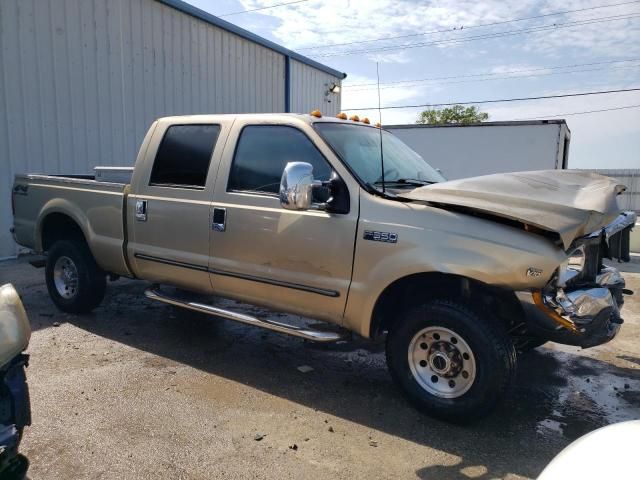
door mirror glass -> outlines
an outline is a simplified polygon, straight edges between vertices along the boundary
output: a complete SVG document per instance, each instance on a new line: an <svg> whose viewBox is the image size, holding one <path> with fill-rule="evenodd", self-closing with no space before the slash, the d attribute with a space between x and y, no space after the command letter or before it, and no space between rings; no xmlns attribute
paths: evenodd
<svg viewBox="0 0 640 480"><path fill-rule="evenodd" d="M280 184L279 195L281 206L286 209L293 210L307 210L312 207L313 195L313 190L315 186L321 186L321 182L314 180L313 173L313 168L311 164L304 162L288 162L282 175Z"/></svg>

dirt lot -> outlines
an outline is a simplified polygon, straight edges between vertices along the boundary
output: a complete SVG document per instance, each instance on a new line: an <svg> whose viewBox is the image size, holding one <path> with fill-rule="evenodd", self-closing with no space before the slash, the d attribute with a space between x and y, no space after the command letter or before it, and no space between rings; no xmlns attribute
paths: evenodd
<svg viewBox="0 0 640 480"><path fill-rule="evenodd" d="M358 341L323 348L223 320L197 318L143 298L144 282L120 281L110 284L104 303L90 316L75 316L59 313L48 298L41 270L34 269L24 259L0 263L0 283L12 281L22 296L34 329L30 347L31 363L28 374L32 396L33 424L26 432L23 448L31 463L31 479L139 478L516 478L537 476L556 453L578 436L609 423L640 417L640 296L629 299L623 312L626 322L619 337L609 344L589 350L551 345L521 358L515 390L495 414L468 427L452 426L421 415L407 404L393 386L385 367L382 346ZM626 267L628 287L640 292L640 262ZM314 370L303 374L297 367L309 365Z"/></svg>

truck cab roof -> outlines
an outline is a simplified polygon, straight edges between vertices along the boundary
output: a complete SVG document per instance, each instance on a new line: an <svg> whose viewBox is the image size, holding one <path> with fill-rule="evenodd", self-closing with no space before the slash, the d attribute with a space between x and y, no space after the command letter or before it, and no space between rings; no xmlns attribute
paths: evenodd
<svg viewBox="0 0 640 480"><path fill-rule="evenodd" d="M260 123L270 123L291 122L292 118L308 124L323 122L327 122L351 124L374 127L374 125L358 121L343 119L333 116L324 116L318 117L310 114L292 113L244 113L242 114L207 114L185 115L161 117L156 121L164 123L177 124L182 122L195 123L201 122L205 123L218 122L225 120L234 119L252 119Z"/></svg>

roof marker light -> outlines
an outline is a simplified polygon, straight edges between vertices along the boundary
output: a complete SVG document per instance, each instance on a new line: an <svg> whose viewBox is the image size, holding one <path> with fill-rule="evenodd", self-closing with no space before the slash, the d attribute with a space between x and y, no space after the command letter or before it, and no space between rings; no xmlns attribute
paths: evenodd
<svg viewBox="0 0 640 480"><path fill-rule="evenodd" d="M370 124L370 120L366 117L362 119L362 123L369 124Z"/></svg>
<svg viewBox="0 0 640 480"><path fill-rule="evenodd" d="M343 112L341 112L336 115L336 116L338 119L347 120L347 114Z"/></svg>
<svg viewBox="0 0 640 480"><path fill-rule="evenodd" d="M323 117L322 116L321 112L318 110L312 110L314 111L310 112L310 115L319 118Z"/></svg>
<svg viewBox="0 0 640 480"><path fill-rule="evenodd" d="M351 115L353 116L349 117L349 120L357 122L360 120L358 115Z"/></svg>

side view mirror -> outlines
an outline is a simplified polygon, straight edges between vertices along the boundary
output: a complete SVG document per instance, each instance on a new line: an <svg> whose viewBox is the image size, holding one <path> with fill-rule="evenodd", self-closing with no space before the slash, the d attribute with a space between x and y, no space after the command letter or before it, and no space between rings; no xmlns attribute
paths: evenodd
<svg viewBox="0 0 640 480"><path fill-rule="evenodd" d="M280 203L283 208L291 210L307 210L312 208L313 196L313 188L322 187L322 182L313 179L313 168L311 164L304 162L289 162L286 166L282 174L279 192Z"/></svg>

